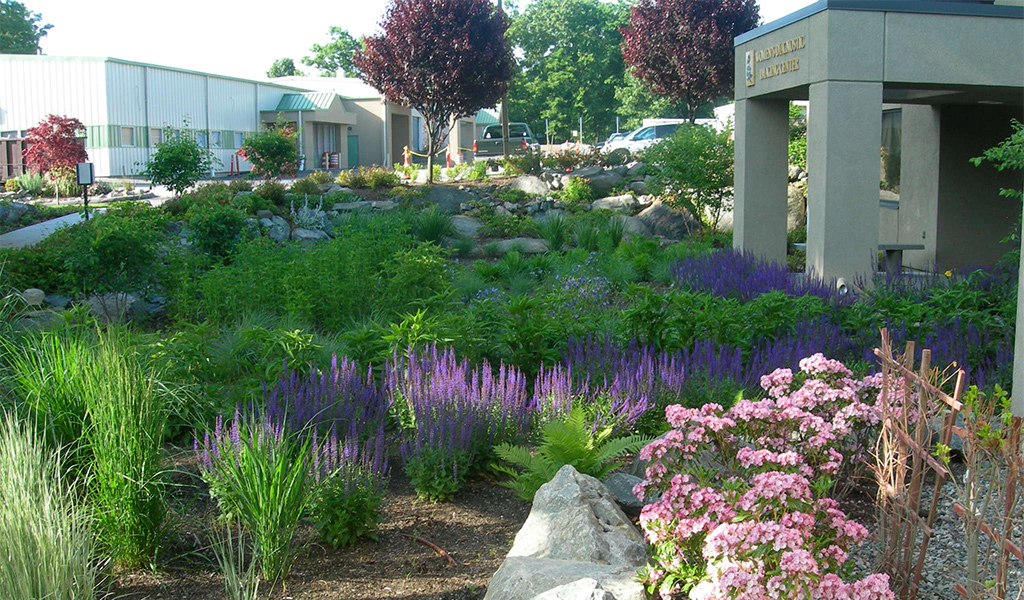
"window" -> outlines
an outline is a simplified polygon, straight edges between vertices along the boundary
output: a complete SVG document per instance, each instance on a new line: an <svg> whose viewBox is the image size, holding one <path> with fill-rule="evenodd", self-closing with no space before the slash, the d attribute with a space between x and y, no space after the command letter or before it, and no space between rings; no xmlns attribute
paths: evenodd
<svg viewBox="0 0 1024 600"><path fill-rule="evenodd" d="M501 139L501 129L500 125L497 126L494 125L486 127L484 135L484 139Z"/></svg>
<svg viewBox="0 0 1024 600"><path fill-rule="evenodd" d="M195 131L195 140L200 147L204 148L208 147L208 143L207 132L203 131Z"/></svg>
<svg viewBox="0 0 1024 600"><path fill-rule="evenodd" d="M121 147L135 147L135 133L134 128L130 127L121 127Z"/></svg>
<svg viewBox="0 0 1024 600"><path fill-rule="evenodd" d="M656 138L662 138L667 137L674 133L677 129L679 125L677 124L668 124L664 125L656 126Z"/></svg>
<svg viewBox="0 0 1024 600"><path fill-rule="evenodd" d="M149 138L150 146L155 146L163 142L163 130L156 128L151 128Z"/></svg>
<svg viewBox="0 0 1024 600"><path fill-rule="evenodd" d="M655 127L649 127L640 130L633 136L633 140L643 140L654 139L655 133Z"/></svg>
<svg viewBox="0 0 1024 600"><path fill-rule="evenodd" d="M211 137L211 147L216 148L222 148L222 131L214 131L210 133Z"/></svg>
<svg viewBox="0 0 1024 600"><path fill-rule="evenodd" d="M234 148L240 148L243 142L243 132L234 132Z"/></svg>
<svg viewBox="0 0 1024 600"><path fill-rule="evenodd" d="M525 126L521 125L510 125L509 130L509 138L523 138L527 137L527 132Z"/></svg>

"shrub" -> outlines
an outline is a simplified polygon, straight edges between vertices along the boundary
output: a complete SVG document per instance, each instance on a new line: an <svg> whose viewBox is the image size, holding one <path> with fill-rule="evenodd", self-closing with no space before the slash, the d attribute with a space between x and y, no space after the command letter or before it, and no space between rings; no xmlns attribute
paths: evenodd
<svg viewBox="0 0 1024 600"><path fill-rule="evenodd" d="M253 191L253 187L251 181L245 178L237 178L229 181L227 184L229 190L232 194L236 194L240 192L249 192Z"/></svg>
<svg viewBox="0 0 1024 600"><path fill-rule="evenodd" d="M9 178L4 183L4 187L5 191L12 192L16 192L20 190L19 180L16 178Z"/></svg>
<svg viewBox="0 0 1024 600"><path fill-rule="evenodd" d="M19 189L33 196L40 196L44 195L46 183L42 175L35 173L25 173L17 178Z"/></svg>
<svg viewBox="0 0 1024 600"><path fill-rule="evenodd" d="M209 175L216 160L209 149L201 147L192 135L175 135L172 128L168 127L164 130L162 140L157 146L145 168L144 175L150 178L154 185L163 185L179 196L187 189L195 185L200 179ZM183 127L187 130L190 124L186 121Z"/></svg>
<svg viewBox="0 0 1024 600"><path fill-rule="evenodd" d="M305 196L310 195L320 195L320 190L318 184L309 177L306 177L293 182L288 190L290 194L301 195Z"/></svg>
<svg viewBox="0 0 1024 600"><path fill-rule="evenodd" d="M503 165L506 175L519 175L537 173L541 170L541 155L532 151L528 151L523 154L509 156L503 160Z"/></svg>
<svg viewBox="0 0 1024 600"><path fill-rule="evenodd" d="M306 179L318 186L334 182L334 177L329 172L317 170L307 176Z"/></svg>
<svg viewBox="0 0 1024 600"><path fill-rule="evenodd" d="M731 190L733 183L733 143L729 128L720 132L709 126L685 125L680 127L669 137L646 150L643 157L648 163L661 167L657 177L662 185L671 189L670 201L684 207L707 228L716 229L721 214L731 206Z"/></svg>
<svg viewBox="0 0 1024 600"><path fill-rule="evenodd" d="M286 189L281 183L273 180L266 180L255 187L254 192L263 199L275 205L280 206L284 204Z"/></svg>
<svg viewBox="0 0 1024 600"><path fill-rule="evenodd" d="M561 252L567 243L570 235L570 226L569 221L558 215L547 219L536 227L540 236L547 241L549 250L553 252Z"/></svg>
<svg viewBox="0 0 1024 600"><path fill-rule="evenodd" d="M238 155L252 164L255 173L267 179L274 179L296 171L299 163L299 152L297 146L298 131L292 126L279 122L275 125L268 126L262 131L249 135L237 151Z"/></svg>
<svg viewBox="0 0 1024 600"><path fill-rule="evenodd" d="M4 500L0 507L0 553L4 558L0 563L0 597L18 599L93 600L96 596L100 567L94 555L95 545L89 512L77 501L66 478L62 455L44 447L42 441L10 415L0 415L0 495Z"/></svg>
<svg viewBox="0 0 1024 600"><path fill-rule="evenodd" d="M382 187L390 188L399 185L402 181L397 173L375 165L371 167L359 167L355 169L347 171L341 171L338 176L337 181L340 185L355 188L369 187L371 189Z"/></svg>
<svg viewBox="0 0 1024 600"><path fill-rule="evenodd" d="M336 181L339 185L351 188L362 188L367 186L366 176L363 167L350 170L342 170L337 176Z"/></svg>
<svg viewBox="0 0 1024 600"><path fill-rule="evenodd" d="M314 488L310 505L311 520L324 541L336 549L353 543L362 537L376 538L374 531L381 521L381 508L388 476L387 441L381 428L370 441L361 443L355 439L339 439L336 434L328 436L321 445L313 450L319 454L314 459Z"/></svg>
<svg viewBox="0 0 1024 600"><path fill-rule="evenodd" d="M315 207L310 204L310 200L311 196L305 196L298 210L295 209L294 198L291 203L290 209L292 220L296 227L320 231L324 230L327 224L326 213L322 210L323 206L323 197L318 197L318 203Z"/></svg>
<svg viewBox="0 0 1024 600"><path fill-rule="evenodd" d="M569 148L544 157L543 156L542 163L545 168L549 168L567 172L583 166L600 166L604 164L600 150L594 148L590 150L582 150L573 148Z"/></svg>
<svg viewBox="0 0 1024 600"><path fill-rule="evenodd" d="M129 568L137 567L154 558L162 531L161 525L165 514L160 476L166 414L154 372L145 366L122 332L110 331L100 334L98 342L83 371L81 386L90 422L83 436L92 458L89 486L90 495L97 508L97 531L102 547L119 564Z"/></svg>
<svg viewBox="0 0 1024 600"><path fill-rule="evenodd" d="M419 214L415 230L417 237L422 241L438 244L446 237L450 237L454 235L455 231L451 216L443 212L438 205L434 205L429 209Z"/></svg>
<svg viewBox="0 0 1024 600"><path fill-rule="evenodd" d="M468 180L477 181L486 181L488 178L487 172L488 166L487 162L483 161L474 161L466 177Z"/></svg>
<svg viewBox="0 0 1024 600"><path fill-rule="evenodd" d="M383 307L388 307L389 311L399 312L429 306L447 299L452 289L451 278L452 265L447 259L447 251L433 244L424 243L409 249L393 252L386 265L383 273L384 281Z"/></svg>
<svg viewBox="0 0 1024 600"><path fill-rule="evenodd" d="M565 184L563 189L557 191L555 195L560 200L566 203L571 209L576 208L580 208L582 205L594 201L595 195L592 186L589 180L577 177L571 177Z"/></svg>
<svg viewBox="0 0 1024 600"><path fill-rule="evenodd" d="M398 174L403 178L411 181L416 179L418 175L418 170L416 166L412 164L406 166L400 163L395 163L393 167L394 172Z"/></svg>
<svg viewBox="0 0 1024 600"><path fill-rule="evenodd" d="M209 204L198 204L190 208L187 215L189 226L189 240L198 250L217 257L224 257L230 254L237 244L245 222L245 214L239 210L229 206Z"/></svg>
<svg viewBox="0 0 1024 600"><path fill-rule="evenodd" d="M94 195L98 196L108 194L113 191L113 187L109 181L101 180L96 180L90 187L90 195Z"/></svg>
<svg viewBox="0 0 1024 600"><path fill-rule="evenodd" d="M73 172L76 164L88 161L88 155L83 145L78 141L77 136L86 128L77 118L49 114L35 126L27 131L28 144L24 152L25 163L38 173L47 174L55 170L63 176L69 171Z"/></svg>
<svg viewBox="0 0 1024 600"><path fill-rule="evenodd" d="M643 507L640 523L654 551L651 565L640 573L651 591L666 595L689 592L695 598L726 598L740 581L749 594L832 599L851 597L875 599L894 599L885 575L874 574L852 584L840 580L849 547L861 543L868 535L867 529L846 517L835 501L825 496L838 478L844 460L856 460L848 452L856 432L879 422L878 408L865 402L876 398L880 376L861 382L852 380L846 367L819 354L801 361L801 374L783 368L761 378L769 398L758 401L741 400L729 412L714 404L691 410L678 405L668 407L665 414L674 432L648 445L639 455L650 462L646 480L635 489L641 499L658 492L660 499ZM701 458L707 452L716 458L713 466Z"/></svg>
<svg viewBox="0 0 1024 600"><path fill-rule="evenodd" d="M541 486L551 480L564 465L571 465L580 473L602 479L618 466L616 459L624 454L637 451L652 440L638 435L612 438L613 427L605 426L595 430L590 423L582 406L576 406L568 414L550 421L542 429L540 442L535 452L525 446L499 445L494 449L498 457L520 469L499 465L497 469L513 477L512 481L501 484L514 490L521 499L532 502L535 494Z"/></svg>
<svg viewBox="0 0 1024 600"><path fill-rule="evenodd" d="M60 253L65 268L64 276L70 288L78 292L138 291L139 287L154 281L158 246L163 226L163 217L158 209L135 203L123 203L106 213L67 229L66 237L56 239L54 243L65 242L66 246Z"/></svg>
<svg viewBox="0 0 1024 600"><path fill-rule="evenodd" d="M201 453L204 476L223 513L239 520L253 536L255 552L264 578L271 581L284 580L297 554L293 545L296 529L309 501L307 457L311 447L311 442L272 424L269 420L237 411L231 425L222 425L219 420L211 435L207 434Z"/></svg>

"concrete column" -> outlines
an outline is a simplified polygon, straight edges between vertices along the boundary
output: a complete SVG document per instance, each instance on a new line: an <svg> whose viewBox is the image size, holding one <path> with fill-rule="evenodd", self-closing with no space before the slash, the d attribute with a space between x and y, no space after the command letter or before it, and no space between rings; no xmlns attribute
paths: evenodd
<svg viewBox="0 0 1024 600"><path fill-rule="evenodd" d="M877 255L879 212L879 180L882 92L882 84L873 82L827 81L810 85L810 110L808 124L808 213L807 270L827 278L845 278L850 285L860 278L868 278L874 270Z"/></svg>
<svg viewBox="0 0 1024 600"><path fill-rule="evenodd" d="M919 269L930 270L935 266L938 202L940 131L940 107L927 105L902 105L902 144L898 242L905 244L924 244L926 250L904 252L904 264Z"/></svg>
<svg viewBox="0 0 1024 600"><path fill-rule="evenodd" d="M734 197L734 223L733 242L734 248L752 253L764 259L784 264L786 259L788 160L787 154L788 132L788 100L745 99L737 101L735 110Z"/></svg>

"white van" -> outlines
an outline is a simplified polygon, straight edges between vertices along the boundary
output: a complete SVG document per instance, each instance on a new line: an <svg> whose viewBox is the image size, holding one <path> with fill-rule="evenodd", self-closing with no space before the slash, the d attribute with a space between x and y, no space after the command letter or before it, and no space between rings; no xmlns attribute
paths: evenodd
<svg viewBox="0 0 1024 600"><path fill-rule="evenodd" d="M666 123L666 124L643 126L631 132L621 139L610 142L603 147L603 152L607 153L621 148L627 150L630 154L634 154L660 141L675 132L681 123Z"/></svg>

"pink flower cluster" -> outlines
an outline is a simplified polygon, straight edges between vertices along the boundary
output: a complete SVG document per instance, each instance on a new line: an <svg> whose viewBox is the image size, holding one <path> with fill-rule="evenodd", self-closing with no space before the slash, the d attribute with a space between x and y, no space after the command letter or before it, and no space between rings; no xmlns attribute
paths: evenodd
<svg viewBox="0 0 1024 600"><path fill-rule="evenodd" d="M674 429L642 450L641 457L649 462L646 480L634 488L639 498L660 494L659 500L644 507L639 521L655 553L649 568L643 574L649 589L668 598L688 589L693 600L763 600L788 597L821 600L893 600L886 576L877 574L847 584L837 574L847 559L850 546L861 543L869 535L865 527L846 517L835 500L821 496L859 450L857 436L879 422L877 378L856 380L842 363L817 354L801 361L798 374L782 368L760 379L768 398L740 401L729 411L713 403L694 410L677 405L666 408L666 419Z"/></svg>

